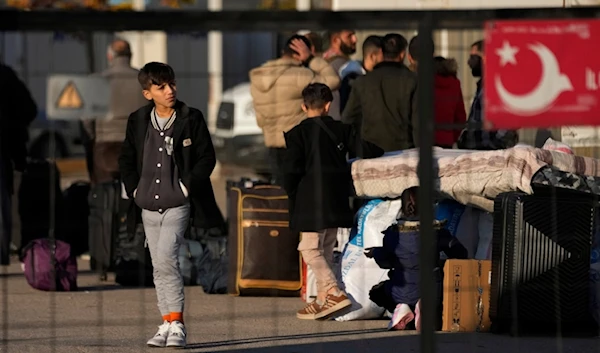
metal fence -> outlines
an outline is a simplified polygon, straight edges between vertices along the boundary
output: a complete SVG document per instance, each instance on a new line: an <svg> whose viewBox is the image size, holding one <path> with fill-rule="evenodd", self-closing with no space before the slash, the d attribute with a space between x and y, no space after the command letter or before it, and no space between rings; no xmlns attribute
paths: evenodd
<svg viewBox="0 0 600 353"><path fill-rule="evenodd" d="M0 10L0 25L3 61L14 67L31 91L43 114L46 96L46 76L57 73L89 73L102 70L106 65L106 47L117 31L168 31L167 59L176 72L180 99L204 111L208 111L210 78L208 72L207 31L223 31L223 89L228 90L247 82L248 70L277 55L277 40L282 34L300 29L321 30L351 28L357 30L358 48L367 35L397 32L409 39L416 33L421 37L433 37L435 47L420 46L418 84L420 126L419 199L421 205L421 288L423 308L422 329L419 339L403 335L384 333L385 321L298 323L292 314L303 303L297 298L242 298L203 294L199 287L186 287L186 314L191 332L188 344L193 351L302 352L332 351L377 352L418 348L423 353L449 350L452 345L475 352L482 346L505 351L503 341L486 335L451 338L435 334L434 292L433 263L423 260L434 258L434 229L435 174L433 152L434 123L433 58L428 54L432 51L457 60L467 115L475 90L475 81L466 67L471 44L483 38L483 22L498 19L597 18L600 14L600 7L583 8L434 11L365 11L347 12L227 11L223 12L175 11L166 10L150 12L30 11ZM80 258L82 290L75 293L43 293L30 290L18 271L15 257L11 268L3 267L2 285L2 339L1 352L72 351L132 352L145 350L145 340L152 335L157 315L154 289L123 289L111 282L98 282L96 274L88 271L89 262ZM219 205L226 217L226 180L257 174L251 165L239 169L224 160L213 182ZM598 348L591 342L551 340L542 343L520 341L534 351L561 351L569 347L584 351ZM49 155L56 157L57 137L77 141L77 131L59 122L46 122L35 127L44 131L57 130L48 141ZM560 140L559 130L522 129L519 141L538 146L542 135ZM88 178L85 170L71 170L69 162L62 159L63 189L75 180ZM14 239L19 239L18 208L14 207ZM63 157L82 158L82 150L75 148L73 153ZM93 34L88 37L72 37L71 32ZM84 38L92 39L91 48ZM258 134L253 125L251 134Z"/></svg>

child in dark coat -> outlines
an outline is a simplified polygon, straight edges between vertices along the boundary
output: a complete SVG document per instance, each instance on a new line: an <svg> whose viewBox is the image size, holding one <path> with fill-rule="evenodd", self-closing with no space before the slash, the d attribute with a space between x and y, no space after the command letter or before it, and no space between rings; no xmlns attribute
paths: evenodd
<svg viewBox="0 0 600 353"><path fill-rule="evenodd" d="M327 115L333 98L332 90L324 84L316 83L307 86L302 93L304 102L302 107L309 117L284 135L286 144L284 171L284 186L289 198L290 228L303 234L298 248L304 260L315 274L317 287L317 299L296 313L299 319L325 319L352 304L344 292L339 289L336 277L332 271L333 249L337 239L337 227L350 228L353 224L353 214L350 208L351 172L346 157L348 153L356 156L358 148L362 148L361 156L376 157L383 155L382 149L370 143L358 143L356 134L353 127L334 120Z"/></svg>
<svg viewBox="0 0 600 353"><path fill-rule="evenodd" d="M404 191L402 195L402 215L397 224L390 227L384 232L383 247L373 249L365 254L369 257L373 257L381 268L391 269L388 275L390 279L374 287L370 293L370 297L373 302L393 313L388 329L404 330L407 324L415 320L416 329L420 331L420 295L419 291L420 281L420 242L417 199L417 186ZM431 260L439 264L439 252L443 252L450 258L467 258L468 254L466 248L443 227L444 222L435 221L434 228L437 240L437 251ZM442 277L440 268L436 266L434 274L437 284L437 298L441 297L442 287Z"/></svg>

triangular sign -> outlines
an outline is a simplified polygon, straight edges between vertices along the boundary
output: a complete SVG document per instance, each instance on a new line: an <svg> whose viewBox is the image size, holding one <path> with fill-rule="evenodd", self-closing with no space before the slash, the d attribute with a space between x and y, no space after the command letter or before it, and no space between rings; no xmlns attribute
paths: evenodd
<svg viewBox="0 0 600 353"><path fill-rule="evenodd" d="M69 81L65 87L60 94L56 103L56 107L60 109L81 109L83 106L83 100L75 85L72 81Z"/></svg>

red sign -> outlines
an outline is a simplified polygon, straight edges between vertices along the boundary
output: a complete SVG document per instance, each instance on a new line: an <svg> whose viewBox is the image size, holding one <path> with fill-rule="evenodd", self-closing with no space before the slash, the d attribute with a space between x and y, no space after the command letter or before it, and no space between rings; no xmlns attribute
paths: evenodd
<svg viewBox="0 0 600 353"><path fill-rule="evenodd" d="M495 21L486 23L485 29L484 88L484 118L487 126L491 125L495 129L515 129L523 127L550 127L568 125L600 125L600 51L597 46L600 41L600 20L555 20L551 21Z"/></svg>

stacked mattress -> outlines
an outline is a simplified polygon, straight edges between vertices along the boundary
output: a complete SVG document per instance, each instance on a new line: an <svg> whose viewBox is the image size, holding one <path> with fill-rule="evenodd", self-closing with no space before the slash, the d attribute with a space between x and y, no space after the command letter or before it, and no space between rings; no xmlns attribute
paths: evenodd
<svg viewBox="0 0 600 353"><path fill-rule="evenodd" d="M445 197L451 198L463 204L474 206L493 213L494 198L504 192L521 191L531 195L536 184L574 189L581 191L599 194L600 168L600 160L531 147L519 145L511 149L491 151L453 150L434 148L434 174L438 176L434 181L435 188ZM357 197L364 198L398 198L405 189L419 185L417 170L419 159L419 149L413 149L389 153L379 158L355 160L351 166L353 182Z"/></svg>

